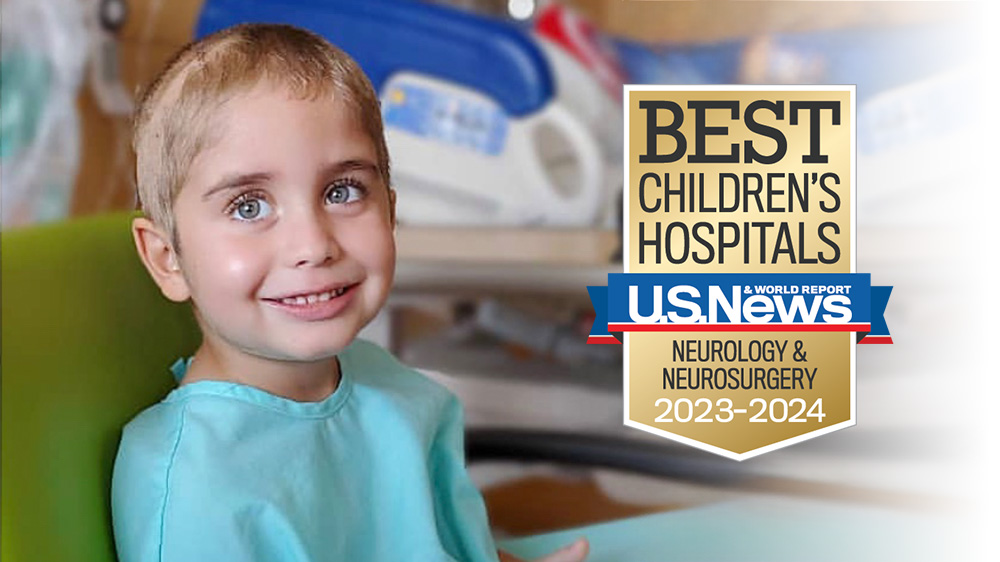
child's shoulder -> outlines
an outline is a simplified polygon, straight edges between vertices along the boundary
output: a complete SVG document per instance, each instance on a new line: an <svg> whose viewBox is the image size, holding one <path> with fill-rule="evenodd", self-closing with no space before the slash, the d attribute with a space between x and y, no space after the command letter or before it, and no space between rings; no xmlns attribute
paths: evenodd
<svg viewBox="0 0 1000 562"><path fill-rule="evenodd" d="M455 397L448 389L419 371L400 362L392 353L373 343L362 339L356 339L354 343L338 356L343 370L351 379L353 384L360 389L367 389L373 392L384 392L402 395L413 401L428 400L440 405L454 401Z"/></svg>
<svg viewBox="0 0 1000 562"><path fill-rule="evenodd" d="M158 486L161 482L157 479L168 471L175 451L182 435L184 421L183 404L164 402L160 402L145 409L129 421L123 429L116 458L114 482L119 489L123 480L131 483L140 482L145 486ZM148 493L155 495L152 489Z"/></svg>

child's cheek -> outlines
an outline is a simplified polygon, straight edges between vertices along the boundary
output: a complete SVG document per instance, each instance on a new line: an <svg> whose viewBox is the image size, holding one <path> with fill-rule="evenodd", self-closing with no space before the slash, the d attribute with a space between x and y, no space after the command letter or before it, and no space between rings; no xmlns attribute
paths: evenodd
<svg viewBox="0 0 1000 562"><path fill-rule="evenodd" d="M249 283L255 282L259 273L261 258L259 255L255 257L253 251L248 250L240 252L234 251L218 256L218 261L220 272L224 277L223 282L229 285L233 288L240 287L244 287Z"/></svg>
<svg viewBox="0 0 1000 562"><path fill-rule="evenodd" d="M205 282L216 290L233 291L257 282L256 276L262 259L259 248L255 249L245 244L240 244L221 238L213 238L204 248L201 258L201 272Z"/></svg>

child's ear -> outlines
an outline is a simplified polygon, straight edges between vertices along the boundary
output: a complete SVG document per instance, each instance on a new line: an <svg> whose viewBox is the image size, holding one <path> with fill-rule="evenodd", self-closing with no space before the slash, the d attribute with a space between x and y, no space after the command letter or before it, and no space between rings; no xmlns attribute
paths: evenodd
<svg viewBox="0 0 1000 562"><path fill-rule="evenodd" d="M160 289L164 296L173 301L180 302L186 301L190 296L190 290L180 268L177 254L169 236L160 230L156 225L146 218L138 217L133 220L132 229L134 240L139 256L147 270Z"/></svg>

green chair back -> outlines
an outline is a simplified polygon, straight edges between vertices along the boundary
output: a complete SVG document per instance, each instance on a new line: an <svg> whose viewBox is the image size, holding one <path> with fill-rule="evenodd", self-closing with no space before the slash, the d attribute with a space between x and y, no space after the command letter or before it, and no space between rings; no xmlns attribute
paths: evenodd
<svg viewBox="0 0 1000 562"><path fill-rule="evenodd" d="M134 414L163 397L174 385L167 367L178 357L192 354L200 338L188 306L166 301L146 273L135 252L129 228L131 214L119 214L3 233L0 260L2 267L2 346L0 352L2 383L2 536L0 553L4 562L68 561L115 561L110 518L110 479L121 428Z"/></svg>

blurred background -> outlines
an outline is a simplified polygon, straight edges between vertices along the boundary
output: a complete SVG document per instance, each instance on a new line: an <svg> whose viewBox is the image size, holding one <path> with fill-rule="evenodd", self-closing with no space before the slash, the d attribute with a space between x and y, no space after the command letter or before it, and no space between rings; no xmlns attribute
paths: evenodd
<svg viewBox="0 0 1000 562"><path fill-rule="evenodd" d="M636 471L575 462L509 462L473 455L473 475L484 490L498 536L520 536L650 514L719 508L711 517L752 514L769 500L800 502L772 522L793 529L811 524L796 514L846 508L858 527L872 514L898 514L872 525L897 525L899 533L868 537L871 558L988 558L996 551L997 449L995 330L986 319L996 314L996 284L996 181L988 172L997 121L986 112L997 67L987 37L999 20L986 2L764 2L573 0L484 0L368 2L185 0L3 0L2 10L2 73L0 114L3 230L135 208L130 120L135 93L145 87L173 52L195 37L239 21L289 21L319 31L360 61L381 96L399 204L399 267L390 305L365 334L452 387L464 400L470 429L537 429L655 447L657 468ZM886 314L894 345L858 347L858 426L740 463L705 455L622 426L621 348L584 344L593 318L585 286L605 284L607 272L621 271L622 84L857 84L858 272L871 273L874 284L895 286ZM687 534L691 544L713 542L708 521ZM916 533L925 537L902 550L896 538ZM714 558L748 558L722 550Z"/></svg>

